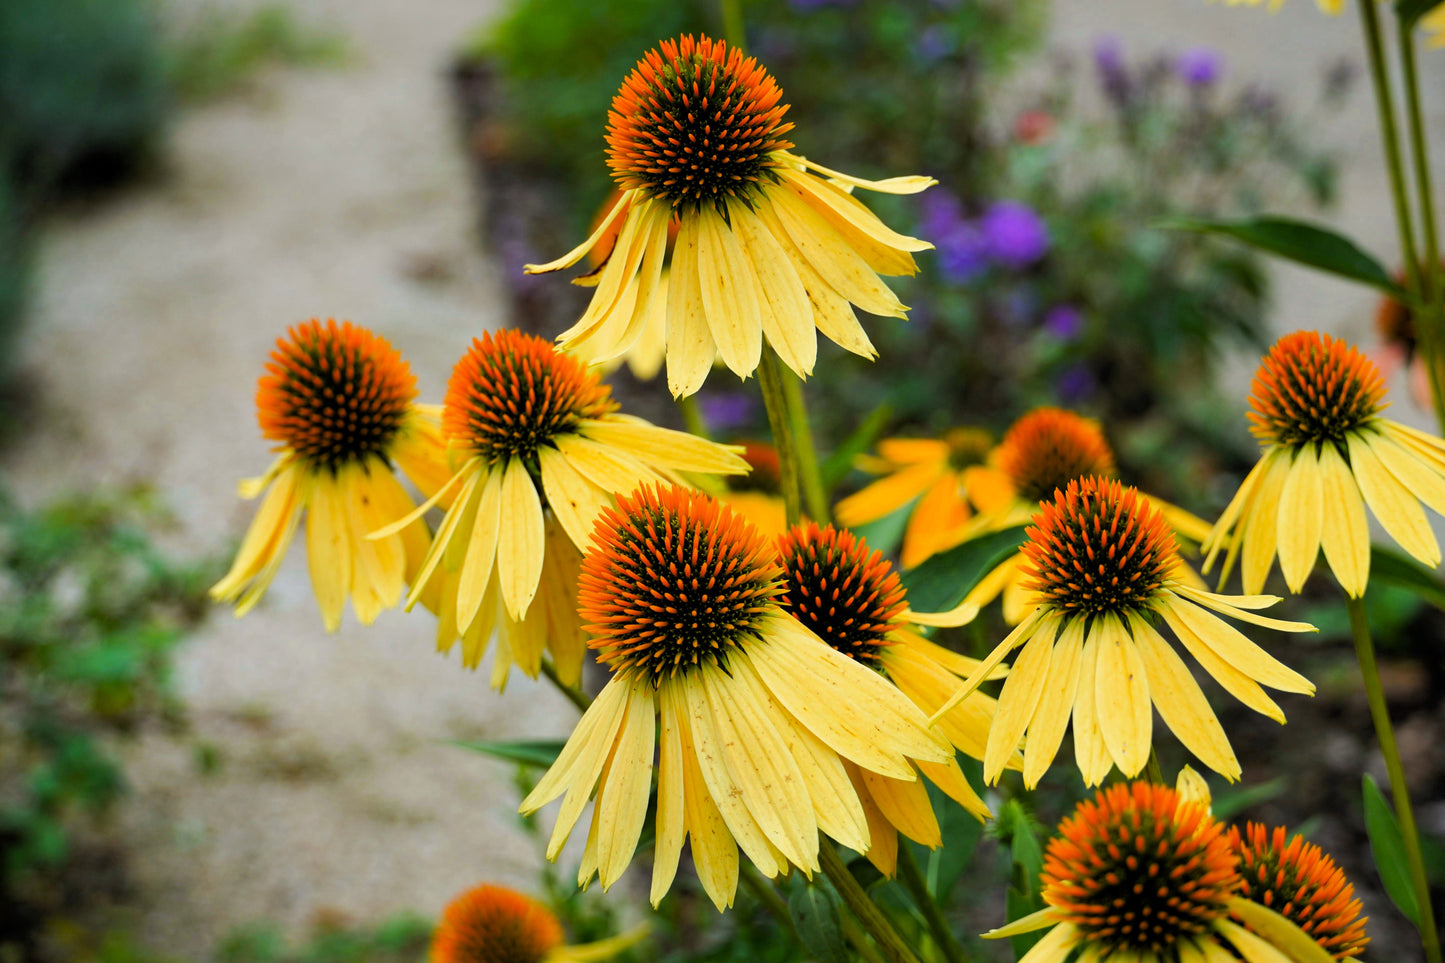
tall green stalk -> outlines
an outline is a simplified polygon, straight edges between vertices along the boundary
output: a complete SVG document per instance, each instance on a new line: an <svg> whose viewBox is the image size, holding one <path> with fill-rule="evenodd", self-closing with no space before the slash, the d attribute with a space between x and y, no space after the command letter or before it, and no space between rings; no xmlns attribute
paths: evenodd
<svg viewBox="0 0 1445 963"><path fill-rule="evenodd" d="M926 882L909 845L901 838L898 843L897 860L898 877L910 894L923 917L933 939L947 963L968 963L966 954L950 930L929 890Z"/></svg>
<svg viewBox="0 0 1445 963"><path fill-rule="evenodd" d="M1440 251L1427 137L1420 97L1413 31L1402 29L1398 36L1406 100L1406 112L1410 133L1412 164L1416 177L1416 190L1424 249L1424 262L1421 268L1424 299L1436 330L1442 332L1440 340L1445 344L1445 271L1440 264Z"/></svg>
<svg viewBox="0 0 1445 963"><path fill-rule="evenodd" d="M1404 261L1408 292L1420 303L1428 303L1421 277L1421 269L1396 119L1396 108L1384 56L1384 44L1375 0L1358 0L1376 103L1382 141ZM1416 336L1431 384L1433 404L1438 423L1445 432L1445 332L1440 319L1426 316L1416 327Z"/></svg>
<svg viewBox="0 0 1445 963"><path fill-rule="evenodd" d="M1405 848L1411 878L1419 906L1419 928L1428 963L1442 963L1441 946L1434 916L1428 880L1418 832L1404 772L1386 702L1363 600L1347 596L1347 609L1371 715L1386 765L1391 790Z"/></svg>
<svg viewBox="0 0 1445 963"><path fill-rule="evenodd" d="M819 836L819 856L822 870L834 887L853 916L876 942L888 963L921 963L889 919L874 902L843 863L831 841Z"/></svg>

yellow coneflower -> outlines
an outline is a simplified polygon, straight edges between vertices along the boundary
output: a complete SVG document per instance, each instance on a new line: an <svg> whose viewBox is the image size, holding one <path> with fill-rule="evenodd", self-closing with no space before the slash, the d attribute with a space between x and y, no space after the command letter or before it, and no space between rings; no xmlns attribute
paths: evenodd
<svg viewBox="0 0 1445 963"><path fill-rule="evenodd" d="M1228 842L1239 859L1239 871L1242 878L1241 896L1279 912L1309 935L1338 961L1361 955L1369 940L1365 930L1367 918L1362 916L1363 903L1354 897L1354 888L1330 856L1298 834L1289 838L1284 827L1269 828L1251 821L1243 834L1236 826L1229 829Z"/></svg>
<svg viewBox="0 0 1445 963"><path fill-rule="evenodd" d="M673 882L685 835L704 889L720 910L732 904L739 869L738 846L769 878L793 865L810 874L818 869L818 830L861 853L869 848L869 823L844 769L844 761L895 779L915 780L915 763L948 763L954 749L928 727L922 713L883 678L823 643L778 606L779 573L772 546L741 516L697 491L659 485L642 487L599 516L579 580L579 607L598 657L614 674L582 718L556 761L520 807L529 814L566 793L547 853L555 859L595 787L596 801L578 884L598 874L605 889L617 880L630 862L647 815L656 749L658 798L651 898L656 906Z"/></svg>
<svg viewBox="0 0 1445 963"><path fill-rule="evenodd" d="M727 490L716 494L717 499L741 514L756 526L762 534L771 539L782 535L788 528L785 503L781 493L781 466L776 448L770 444L752 441L741 441L742 456L750 468L748 475L733 477Z"/></svg>
<svg viewBox="0 0 1445 963"><path fill-rule="evenodd" d="M905 590L891 564L852 532L810 523L793 527L778 540L785 591L779 600L793 617L827 644L865 666L880 671L924 712L932 712L947 700L962 677L976 669L980 663L940 647L913 630L912 625L959 625L971 620L978 610L968 607L949 613L917 613L908 608ZM898 832L931 849L942 845L941 831L922 780L899 780L844 763L867 817L872 844L865 855L884 874L892 877L896 866ZM981 760L995 709L994 699L975 692L938 720L938 728L958 749ZM980 821L991 814L953 758L946 763L917 762L919 770Z"/></svg>
<svg viewBox="0 0 1445 963"><path fill-rule="evenodd" d="M1238 959L1254 962L1329 963L1331 956L1279 913L1242 897L1238 862L1221 825L1201 802L1182 798L1174 789L1142 782L1112 784L1081 804L1062 823L1046 849L1042 877L1045 908L983 935L997 939L1050 929L1018 963L1064 963L1073 956L1082 963L1212 963Z"/></svg>
<svg viewBox="0 0 1445 963"><path fill-rule="evenodd" d="M985 779L993 783L1024 738L1024 782L1032 789L1052 762L1072 715L1076 761L1087 785L1099 784L1114 765L1127 777L1142 771L1151 751L1153 707L1182 743L1203 762L1232 781L1240 777L1241 769L1221 725L1184 662L1154 624L1161 619L1182 644L1225 689L1249 707L1282 723L1285 716L1260 685L1290 692L1313 693L1315 687L1213 613L1283 631L1315 631L1311 625L1269 619L1247 610L1265 608L1280 600L1271 596L1220 596L1192 586L1180 576L1183 565L1165 517L1135 491L1110 480L1092 477L1071 483L1040 509L1024 545L1026 589L1033 593L1033 609L968 679L955 698L969 694L1007 654L1022 646L1005 680L984 759Z"/></svg>
<svg viewBox="0 0 1445 963"><path fill-rule="evenodd" d="M492 685L501 688L513 663L534 679L540 670L544 648L552 653L559 674L568 685L578 682L582 653L580 629L575 612L575 574L594 519L616 494L648 481L676 479L676 471L733 473L748 470L733 449L620 414L599 373L539 337L504 330L477 338L452 373L442 413L442 428L458 468L433 499L411 514L419 516L438 499L457 491L417 576L408 605L437 578L442 590L439 644L445 649L460 635L466 664L477 665L495 628L499 646ZM410 515L374 534L384 535L411 522Z"/></svg>
<svg viewBox="0 0 1445 963"><path fill-rule="evenodd" d="M1347 594L1361 598L1368 583L1371 549L1365 505L1406 552L1430 566L1438 565L1442 554L1420 501L1445 514L1445 441L1379 416L1385 391L1377 367L1347 342L1307 330L1281 337L1264 358L1254 380L1249 418L1264 451L1215 525L1204 546L1207 573L1220 550L1228 547L1219 583L1226 581L1236 559L1242 556L1243 588L1249 595L1260 592L1277 554L1290 591L1299 591L1312 570L1320 550Z"/></svg>
<svg viewBox="0 0 1445 963"><path fill-rule="evenodd" d="M877 458L860 458L860 466L883 477L837 503L835 514L841 524L852 527L879 519L917 500L905 529L900 558L903 567L912 568L934 554L951 548L967 539L973 530L973 505L993 505L1007 498L1006 482L996 470L985 466L992 438L980 429L958 428L946 432L941 439L890 438L879 441Z"/></svg>
<svg viewBox="0 0 1445 963"><path fill-rule="evenodd" d="M328 632L337 630L348 597L360 622L371 623L381 611L398 603L406 583L413 581L430 541L425 522L415 521L381 540L367 540L366 533L412 510L415 504L394 475L395 465L428 495L445 480L446 456L435 408L415 404L415 378L406 362L385 340L358 326L314 320L291 327L286 338L279 339L257 390L258 419L264 437L277 443L278 456L263 476L241 482L240 493L247 499L266 493L228 573L209 590L213 599L236 603L236 615L244 615L258 602L278 571L304 513L312 585Z"/></svg>
<svg viewBox="0 0 1445 963"><path fill-rule="evenodd" d="M646 926L608 939L586 944L567 945L562 927L556 916L540 903L520 893L500 886L483 884L466 891L449 903L434 932L429 955L429 963L593 963L611 958L636 943L646 935Z"/></svg>
<svg viewBox="0 0 1445 963"><path fill-rule="evenodd" d="M622 84L609 112L608 161L623 195L591 237L557 261L525 267L531 274L559 270L575 264L617 223L622 224L612 254L596 274L596 292L581 319L558 340L597 362L623 355L640 338L652 313L665 304L668 385L675 397L693 394L703 383L716 357L744 379L758 367L764 338L792 370L804 377L815 367L817 329L849 351L871 358L877 354L854 314L853 305L873 314L905 318L907 310L879 276L915 274L914 253L933 245L892 231L849 193L853 187L898 194L918 192L936 182L918 175L871 182L841 174L790 153L780 88L763 67L722 41L686 36L648 52ZM660 289L669 225L675 218L678 228L666 289Z"/></svg>

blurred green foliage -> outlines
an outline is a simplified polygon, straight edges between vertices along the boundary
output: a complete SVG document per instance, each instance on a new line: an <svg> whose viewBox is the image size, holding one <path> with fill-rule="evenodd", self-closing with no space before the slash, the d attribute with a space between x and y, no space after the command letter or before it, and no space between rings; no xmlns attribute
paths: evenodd
<svg viewBox="0 0 1445 963"><path fill-rule="evenodd" d="M265 3L244 12L220 7L206 7L199 16L186 23L166 52L166 75L174 97L183 102L207 101L230 93L240 88L255 71L270 64L306 67L335 67L347 64L353 53L341 35L309 26L297 19L289 6L279 3Z"/></svg>
<svg viewBox="0 0 1445 963"><path fill-rule="evenodd" d="M151 534L165 519L144 490L112 496L87 496L28 513L0 494L0 934L23 950L43 917L73 903L73 881L67 878L75 831L101 820L125 789L125 779L111 742L155 722L178 724L182 712L171 687L171 656L176 645L207 613L206 588L218 572L219 563L176 564L156 547Z"/></svg>
<svg viewBox="0 0 1445 963"><path fill-rule="evenodd" d="M404 963L423 959L434 925L432 920L405 913L369 926L351 927L347 926L323 927L300 947L289 947L280 930L272 924L260 924L239 929L226 938L217 949L215 955L216 963Z"/></svg>

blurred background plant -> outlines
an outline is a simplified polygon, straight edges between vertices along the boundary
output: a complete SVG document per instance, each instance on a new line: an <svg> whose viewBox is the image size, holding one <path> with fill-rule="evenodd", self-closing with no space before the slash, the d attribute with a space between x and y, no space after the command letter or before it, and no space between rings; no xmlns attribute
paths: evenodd
<svg viewBox="0 0 1445 963"><path fill-rule="evenodd" d="M218 560L178 563L158 549L151 534L167 522L150 493L138 490L114 495L79 497L28 513L0 494L0 956L6 959L45 958L45 939L65 935L64 919L91 904L106 885L124 885L119 853L104 844L88 845L127 786L115 743L156 726L176 732L185 719L170 682L174 648L210 611L205 589L220 571Z"/></svg>

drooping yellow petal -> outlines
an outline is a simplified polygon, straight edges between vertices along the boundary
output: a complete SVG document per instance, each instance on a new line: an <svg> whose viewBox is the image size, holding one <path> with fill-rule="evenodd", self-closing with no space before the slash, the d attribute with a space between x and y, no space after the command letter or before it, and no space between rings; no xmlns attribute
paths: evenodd
<svg viewBox="0 0 1445 963"><path fill-rule="evenodd" d="M691 736L688 710L677 680L667 680L658 687L659 706L664 718L675 719L680 748L684 816L694 864L704 889L720 912L732 905L739 872L738 848L704 782L697 758L697 750ZM654 885L652 901L655 908L666 891L660 893Z"/></svg>
<svg viewBox="0 0 1445 963"><path fill-rule="evenodd" d="M941 832L924 783L918 779L907 781L888 778L866 770L860 770L860 774L874 802L893 827L913 841L930 848L936 848L942 844Z"/></svg>
<svg viewBox="0 0 1445 963"><path fill-rule="evenodd" d="M1441 562L1440 548L1419 501L1389 470L1375 453L1369 441L1352 432L1348 440L1351 467L1366 502L1384 528L1405 551L1432 568Z"/></svg>
<svg viewBox="0 0 1445 963"><path fill-rule="evenodd" d="M1243 897L1236 897L1230 901L1230 913L1244 922L1254 933L1282 952L1291 963L1327 963L1334 958L1315 938L1277 910ZM1225 935L1238 947L1238 932L1246 932L1231 921L1230 928L1225 928Z"/></svg>
<svg viewBox="0 0 1445 963"><path fill-rule="evenodd" d="M1314 567L1323 531L1323 490L1319 461L1313 445L1306 445L1296 453L1280 495L1276 537L1281 570L1292 592L1299 592Z"/></svg>
<svg viewBox="0 0 1445 963"><path fill-rule="evenodd" d="M1258 594L1262 589L1274 559L1277 544L1279 507L1284 487L1290 472L1291 460L1287 451L1275 450L1265 457L1269 466L1259 483L1257 492L1249 513L1242 521L1242 575L1244 590L1247 594Z"/></svg>
<svg viewBox="0 0 1445 963"><path fill-rule="evenodd" d="M500 494L500 521L496 553L497 569L502 596L510 617L518 621L524 618L538 589L545 555L545 526L541 502L530 475L520 459L509 462L502 479Z"/></svg>
<svg viewBox="0 0 1445 963"><path fill-rule="evenodd" d="M875 772L904 779L914 778L913 770L904 757L942 761L952 757L953 750L940 735L931 731L921 712L882 677L827 645L790 617L781 614L767 620L760 633L770 641L752 653L752 661L770 692L792 715L839 754Z"/></svg>
<svg viewBox="0 0 1445 963"><path fill-rule="evenodd" d="M695 756L708 793L716 805L728 829L737 843L763 874L771 879L784 868L778 864L767 838L744 799L743 790L734 777L724 749L725 736L718 726L707 692L701 680L701 672L721 671L709 665L676 681L680 699L687 710L688 730L694 746Z"/></svg>
<svg viewBox="0 0 1445 963"><path fill-rule="evenodd" d="M1445 515L1445 474L1410 453L1386 434L1370 438L1369 446L1389 471L1413 494L1438 514Z"/></svg>
<svg viewBox="0 0 1445 963"><path fill-rule="evenodd" d="M1323 522L1322 542L1327 562L1341 585L1351 597L1362 597L1368 582L1370 562L1370 538L1363 497L1349 467L1333 444L1325 444L1322 449L1319 461L1322 488Z"/></svg>
<svg viewBox="0 0 1445 963"><path fill-rule="evenodd" d="M412 583L412 588L407 597L405 604L409 610L431 583L439 565L449 552L454 541L466 544L471 530L459 531L460 522L478 495L480 487L484 480L484 471L468 469L469 473L456 499L444 518L428 553ZM374 532L368 538L376 538L378 533Z"/></svg>
<svg viewBox="0 0 1445 963"><path fill-rule="evenodd" d="M784 159L822 174L832 180L876 192L896 194L911 194L920 192L938 183L934 178L921 175L909 175L877 180L868 180L832 170L801 156L780 151L780 156Z"/></svg>
<svg viewBox="0 0 1445 963"><path fill-rule="evenodd" d="M652 769L656 724L656 710L651 687L645 683L628 687L628 702L622 728L616 744L605 796L599 798L593 821L598 824L597 858L599 874L604 891L620 878L630 862L647 815L652 777Z"/></svg>
<svg viewBox="0 0 1445 963"><path fill-rule="evenodd" d="M579 433L604 445L625 450L650 465L685 471L730 474L748 473L750 466L741 456L742 446L721 445L685 432L655 426L647 423L621 420L583 421L578 425Z"/></svg>
<svg viewBox="0 0 1445 963"><path fill-rule="evenodd" d="M1014 662L999 697L997 712L989 735L984 761L984 781L990 785L997 781L1007 760L1022 742L1025 728L1033 716L1047 679L1057 622L1049 621L1041 624L1023 646Z"/></svg>
<svg viewBox="0 0 1445 963"><path fill-rule="evenodd" d="M1086 620L1078 618L1066 622L1052 648L1047 674L1033 715L1027 726L1027 741L1024 748L1024 784L1031 789L1035 787L1056 757L1074 707L1078 686Z"/></svg>
<svg viewBox="0 0 1445 963"><path fill-rule="evenodd" d="M995 939L1008 938L1033 932L1056 925L1060 920L1059 911L1050 905L1042 908L1005 925L986 932L982 936L986 939Z"/></svg>
<svg viewBox="0 0 1445 963"><path fill-rule="evenodd" d="M1258 935L1230 921L1226 918L1222 918L1214 924L1215 930L1228 939L1245 963L1297 963L1292 958ZM1331 955L1321 950L1325 959L1334 959Z"/></svg>
<svg viewBox="0 0 1445 963"><path fill-rule="evenodd" d="M865 311L882 316L905 317L907 310L877 274L832 226L808 204L784 187L764 188L765 204L770 204L789 236L815 272L837 293Z"/></svg>
<svg viewBox="0 0 1445 963"><path fill-rule="evenodd" d="M1208 766L1233 783L1240 778L1242 770L1223 729L1198 684L1183 661L1170 645L1142 617L1134 616L1130 620L1130 628L1147 676L1153 699L1162 719L1183 745Z"/></svg>
<svg viewBox="0 0 1445 963"><path fill-rule="evenodd" d="M819 829L837 841L859 852L866 851L869 841L866 817L838 756L789 714L770 694L746 656L730 660L729 667L735 686L733 690L741 711L756 717L774 720L786 744L788 753L797 764Z"/></svg>
<svg viewBox="0 0 1445 963"><path fill-rule="evenodd" d="M573 543L580 549L587 549L593 525L599 513L613 503L607 491L579 472L560 451L544 444L537 449L544 490L549 507Z"/></svg>
<svg viewBox="0 0 1445 963"><path fill-rule="evenodd" d="M974 672L968 676L955 693L939 709L935 710L929 721L933 722L973 692L986 679L993 677L993 673L999 664L1013 649L1022 644L1030 638L1041 619L1037 609L1022 622L982 661Z"/></svg>
<svg viewBox="0 0 1445 963"><path fill-rule="evenodd" d="M971 516L971 511L965 499L958 474L948 470L923 494L909 517L900 554L900 563L905 568L915 567L933 555L952 548L966 540L971 532L967 524ZM975 614L978 606L972 605Z"/></svg>
<svg viewBox="0 0 1445 963"><path fill-rule="evenodd" d="M956 759L942 764L920 761L916 764L923 775L940 788L947 795L980 821L990 818L992 814L987 805L967 779Z"/></svg>
<svg viewBox="0 0 1445 963"><path fill-rule="evenodd" d="M618 218L629 213L637 193L637 190L628 190L622 193L614 207L600 222L591 236L571 251L554 261L539 265L524 265L524 272L531 274L546 273L567 268L576 263L592 249Z"/></svg>
<svg viewBox="0 0 1445 963"><path fill-rule="evenodd" d="M339 628L342 612L351 580L352 558L347 549L347 525L344 500L333 477L323 471L315 476L307 514L307 552L312 585L327 631L335 631Z"/></svg>
<svg viewBox="0 0 1445 963"><path fill-rule="evenodd" d="M732 231L715 208L704 206L699 213L697 262L703 309L719 355L730 370L744 379L755 370L761 357L762 330L756 278L750 262Z"/></svg>
<svg viewBox="0 0 1445 963"><path fill-rule="evenodd" d="M880 275L895 276L915 274L918 268L909 251L930 249L932 244L893 232L874 215L845 192L834 185L806 174L784 170L779 172L783 184L825 219L853 250L859 254L870 268Z"/></svg>
<svg viewBox="0 0 1445 963"><path fill-rule="evenodd" d="M300 470L293 461L276 474L274 483L267 493L249 527L233 562L226 575L210 589L211 598L227 602L238 597L250 586L263 581L257 577L272 560L283 556L300 519L302 503L300 497ZM260 587L261 591L252 593L252 605L267 585L268 579ZM243 614L243 609L238 605L237 614Z"/></svg>
<svg viewBox="0 0 1445 963"><path fill-rule="evenodd" d="M1101 731L1098 719L1096 687L1099 643L1093 638L1086 635L1080 657L1080 671L1073 713L1073 733L1076 761L1086 786L1097 785L1106 777L1112 765L1112 761Z"/></svg>
<svg viewBox="0 0 1445 963"><path fill-rule="evenodd" d="M474 456L468 459L446 483L424 502L407 515L376 531L369 533L368 538L377 539L388 537L417 521L446 497L458 483L475 477L474 469L480 464L480 459Z"/></svg>
<svg viewBox="0 0 1445 963"><path fill-rule="evenodd" d="M457 537L466 539L466 554L461 566L458 587L457 619L459 627L465 632L479 609L483 594L488 587L496 561L502 509L502 488L505 469L498 465L494 470L488 471L475 504L475 514L469 531L458 531Z"/></svg>
<svg viewBox="0 0 1445 963"><path fill-rule="evenodd" d="M572 467L606 492L628 494L645 483L660 480L660 476L642 462L625 451L597 442L580 434L558 435L553 442Z"/></svg>
<svg viewBox="0 0 1445 963"><path fill-rule="evenodd" d="M1098 651L1095 681L1095 702L1101 733L1114 763L1125 776L1132 777L1142 770L1148 759L1152 741L1152 708L1147 674L1133 641L1116 614L1108 613L1096 618L1092 631L1096 638Z"/></svg>
<svg viewBox="0 0 1445 963"><path fill-rule="evenodd" d="M952 651L928 639L906 627L894 631L889 637L906 649L912 649L962 678L967 678L982 664L980 660ZM1008 667L1000 664L989 677L989 681L1005 678L1008 673ZM898 649L891 648L884 651L880 657L886 661L888 653Z"/></svg>
<svg viewBox="0 0 1445 963"><path fill-rule="evenodd" d="M1259 615L1236 604L1240 601L1267 600L1267 605L1276 604L1281 599L1270 596L1222 596L1176 582L1172 587L1175 593L1204 607L1240 620L1279 631L1292 632L1316 632L1318 628L1308 623L1281 620ZM1252 607L1262 608L1266 605L1257 605Z"/></svg>
<svg viewBox="0 0 1445 963"><path fill-rule="evenodd" d="M879 657L890 679L924 712L931 712L946 701L957 689L959 679L925 654L906 644L898 644L884 649ZM933 721L939 731L958 749L977 759L982 759L996 710L996 702L990 697L976 691Z"/></svg>
<svg viewBox="0 0 1445 963"><path fill-rule="evenodd" d="M748 206L736 200L728 202L729 218L753 269L756 281L763 332L782 360L802 378L811 375L815 364L817 348L813 310L804 284L783 248Z"/></svg>
<svg viewBox="0 0 1445 963"><path fill-rule="evenodd" d="M877 444L878 453L884 459L897 465L908 465L929 462L942 466L946 465L951 453L948 443L939 439L925 438L898 438L881 439Z"/></svg>
<svg viewBox="0 0 1445 963"><path fill-rule="evenodd" d="M623 257L621 270L612 276L619 278L622 287L613 293L604 290L605 277L581 319L557 339L567 351L592 363L607 362L627 352L638 339L653 306L648 302L655 297L665 255L670 208L649 202L643 206L632 233L624 228L613 254ZM604 311L594 310L604 303L608 305Z"/></svg>
<svg viewBox="0 0 1445 963"><path fill-rule="evenodd" d="M1256 681L1219 655L1183 622L1176 619L1169 624L1187 650L1215 680L1233 696L1252 709L1282 724L1286 721L1284 715L1277 704L1267 695Z"/></svg>
<svg viewBox="0 0 1445 963"><path fill-rule="evenodd" d="M1181 623L1224 659L1260 683L1282 691L1313 694L1315 687L1310 681L1274 658L1232 626L1195 605L1176 596L1160 606L1160 610L1175 632Z"/></svg>
<svg viewBox="0 0 1445 963"><path fill-rule="evenodd" d="M716 355L716 347L707 322L700 281L698 258L699 230L697 218L682 218L676 239L669 277L667 319L667 374L669 389L675 398L694 394L704 382Z"/></svg>
<svg viewBox="0 0 1445 963"><path fill-rule="evenodd" d="M677 715L671 700L663 697L659 691L660 738L659 745L656 827L650 894L650 900L655 908L666 893L674 880L686 831L685 811L684 764Z"/></svg>
<svg viewBox="0 0 1445 963"><path fill-rule="evenodd" d="M1227 545L1237 545L1243 531L1237 532L1231 537L1230 532L1245 513L1245 508L1252 503L1255 491L1273 459L1271 451L1252 468L1223 512L1216 521L1210 532L1201 544L1201 549L1206 555L1203 571L1209 574L1219 550ZM1227 576L1227 570L1221 578L1221 583Z"/></svg>
<svg viewBox="0 0 1445 963"><path fill-rule="evenodd" d="M378 514L372 510L378 499L367 467L352 464L338 472L338 496L344 503L343 516L346 529L346 550L352 555L352 583L350 589L353 607L359 622L365 625L373 623L382 610L397 603L403 590L404 554L399 536L384 540L367 540L364 535L375 526ZM378 460L372 468L375 475L390 478L390 469Z"/></svg>
<svg viewBox="0 0 1445 963"><path fill-rule="evenodd" d="M898 836L896 828L891 824L873 799L865 783L862 770L848 761L844 762L847 773L864 810L871 843L865 854L871 864L887 877L892 877L896 870Z"/></svg>

